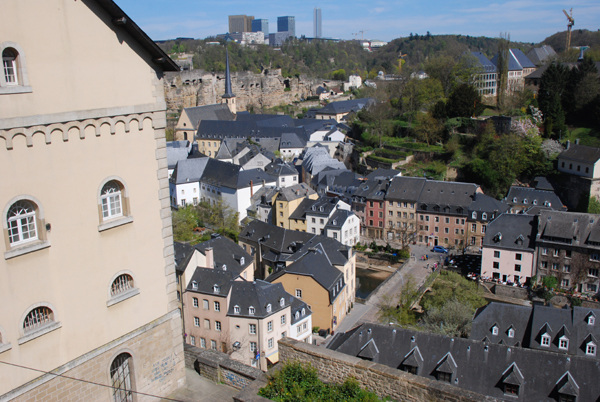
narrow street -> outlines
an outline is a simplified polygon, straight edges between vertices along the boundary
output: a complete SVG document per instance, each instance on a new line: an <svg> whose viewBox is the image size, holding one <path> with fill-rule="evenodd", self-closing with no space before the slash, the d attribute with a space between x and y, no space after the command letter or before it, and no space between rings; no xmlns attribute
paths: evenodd
<svg viewBox="0 0 600 402"><path fill-rule="evenodd" d="M435 263L443 262L444 254L431 252L431 247L413 245L411 248L411 258L398 270L371 294L364 304L360 303L355 303L353 309L340 324L335 332L345 332L365 322L375 323L379 323L378 318L379 306L386 296L392 297L395 301L409 278L413 281L416 287L421 286L432 271L431 266ZM429 260L422 260L423 255L428 255ZM325 343L329 341L330 337Z"/></svg>

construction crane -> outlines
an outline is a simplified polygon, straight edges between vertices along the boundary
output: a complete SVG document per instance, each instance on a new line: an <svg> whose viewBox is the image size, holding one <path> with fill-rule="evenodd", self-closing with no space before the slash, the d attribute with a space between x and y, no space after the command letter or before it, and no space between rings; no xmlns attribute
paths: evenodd
<svg viewBox="0 0 600 402"><path fill-rule="evenodd" d="M567 11L563 9L563 13L564 13L568 20L567 30L566 45L566 50L570 49L571 39L571 34L572 28L574 25L574 20L572 15L572 11L573 9L571 7L570 11L570 15Z"/></svg>

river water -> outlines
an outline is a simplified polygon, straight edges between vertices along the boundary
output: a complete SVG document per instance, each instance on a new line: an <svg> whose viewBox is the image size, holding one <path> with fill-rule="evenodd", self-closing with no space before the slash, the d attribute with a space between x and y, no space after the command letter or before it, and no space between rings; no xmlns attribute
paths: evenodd
<svg viewBox="0 0 600 402"><path fill-rule="evenodd" d="M365 299L384 281L392 274L391 272L371 270L370 269L356 268L356 279L357 283L356 290L356 297L361 299Z"/></svg>

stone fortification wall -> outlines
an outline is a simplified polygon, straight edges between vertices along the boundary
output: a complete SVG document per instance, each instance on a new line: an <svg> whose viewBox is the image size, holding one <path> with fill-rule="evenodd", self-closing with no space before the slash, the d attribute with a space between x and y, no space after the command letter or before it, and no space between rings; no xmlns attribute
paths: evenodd
<svg viewBox="0 0 600 402"><path fill-rule="evenodd" d="M311 365L316 368L322 381L334 383L341 383L350 377L354 377L362 387L374 392L381 397L388 396L395 400L421 402L439 400L459 402L474 401L495 401L496 399L426 378L409 374L399 370L327 349L296 341L289 338L284 338L278 342L279 350L280 364L295 361Z"/></svg>
<svg viewBox="0 0 600 402"><path fill-rule="evenodd" d="M315 95L316 88L323 82L302 76L289 78L283 77L279 68L274 70L266 70L262 73L242 72L231 74L232 90L236 97L237 111L244 111L252 108L271 107L290 103ZM221 103L221 96L225 90L225 73L209 73L199 70L172 73L167 73L165 80L165 95L168 111L177 111L183 108Z"/></svg>
<svg viewBox="0 0 600 402"><path fill-rule="evenodd" d="M251 383L262 374L261 370L248 366L230 358L227 354L218 351L202 349L186 344L185 345L185 367L194 369L201 375L215 382L229 385L237 389L242 389Z"/></svg>

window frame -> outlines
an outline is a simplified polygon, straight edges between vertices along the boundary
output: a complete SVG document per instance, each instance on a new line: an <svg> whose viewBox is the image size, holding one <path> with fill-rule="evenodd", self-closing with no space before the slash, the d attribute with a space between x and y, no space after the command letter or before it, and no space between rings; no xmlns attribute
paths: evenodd
<svg viewBox="0 0 600 402"><path fill-rule="evenodd" d="M134 400L135 382L135 366L133 356L129 351L123 351L115 355L111 360L108 373L109 375L109 384L112 385L111 390L112 400L117 401L129 401ZM122 381L116 381L113 375L117 372L124 372L123 379ZM115 367L115 363L125 355L129 356L117 367ZM126 361L126 370L123 368Z"/></svg>
<svg viewBox="0 0 600 402"><path fill-rule="evenodd" d="M133 222L133 217L130 212L129 191L125 181L121 178L117 176L111 176L106 178L100 183L97 194L99 221L98 231L100 232L127 224ZM104 216L103 207L103 201L111 197L103 193L106 186L108 186L111 182L115 183L120 190L119 195L121 212L119 214Z"/></svg>
<svg viewBox="0 0 600 402"><path fill-rule="evenodd" d="M44 211L39 200L32 196L28 195L19 195L9 200L4 209L2 221L3 227L6 251L4 254L6 260L22 255L50 247L51 244L47 237L49 228L46 224L44 216ZM9 231L9 219L8 215L15 204L20 202L30 204L34 211L22 216L34 217L33 221L36 233L34 238L30 238L25 241L21 240L11 243Z"/></svg>
<svg viewBox="0 0 600 402"><path fill-rule="evenodd" d="M114 305L133 297L139 294L140 292L139 288L136 287L136 281L135 277L131 271L127 270L123 270L116 273L111 279L109 283L108 290L108 294L107 307ZM113 294L112 289L114 284L119 278L124 276L128 276L131 278L132 286L129 288L124 290L117 294Z"/></svg>
<svg viewBox="0 0 600 402"><path fill-rule="evenodd" d="M60 328L62 325L57 317L56 310L50 303L36 303L26 309L20 320L21 325L20 330L21 337L18 340L18 344L20 345L34 339ZM52 315L52 319L34 328L25 330L25 320L34 310L44 308L49 309Z"/></svg>
<svg viewBox="0 0 600 402"><path fill-rule="evenodd" d="M3 61L0 76L0 95L7 94L29 93L33 91L29 81L27 62L24 50L18 43L9 41L0 43L0 56ZM13 64L15 70L14 74L16 78L17 83L11 83L7 82L4 69L4 53L8 48L16 53Z"/></svg>

